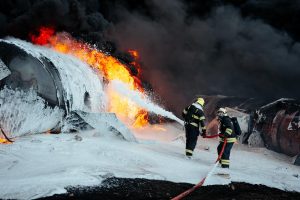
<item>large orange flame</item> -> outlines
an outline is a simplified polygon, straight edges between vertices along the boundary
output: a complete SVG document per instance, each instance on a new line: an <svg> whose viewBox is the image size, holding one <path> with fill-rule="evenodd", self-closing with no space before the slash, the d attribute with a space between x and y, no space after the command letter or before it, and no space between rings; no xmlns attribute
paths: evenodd
<svg viewBox="0 0 300 200"><path fill-rule="evenodd" d="M49 46L59 52L72 55L87 63L103 75L106 81L118 80L124 83L132 90L138 91L144 94L144 90L141 86L138 76L133 76L128 69L126 65L122 63L117 59L112 56L100 51L88 44L73 39L70 35L65 33L53 35L47 38L46 39ZM147 122L147 112L136 105L131 101L123 96L113 91L108 91L109 99L109 103L108 108L110 112L115 112L119 118L124 119L128 119L133 120L133 127L140 127L144 126ZM136 59L138 58L138 52L132 50L128 52ZM31 37L34 43L42 44L35 39L40 37L39 36ZM140 73L139 65L135 62L131 64L137 68L138 73ZM44 32L41 29L40 33Z"/></svg>

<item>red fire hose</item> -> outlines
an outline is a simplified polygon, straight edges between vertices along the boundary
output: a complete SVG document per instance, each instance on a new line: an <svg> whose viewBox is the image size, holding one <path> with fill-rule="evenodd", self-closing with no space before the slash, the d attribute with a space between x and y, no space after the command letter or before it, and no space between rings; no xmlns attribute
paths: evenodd
<svg viewBox="0 0 300 200"><path fill-rule="evenodd" d="M227 143L227 139L225 138L220 154L218 156L217 160L216 160L214 165L213 167L207 174L199 183L195 185L191 188L187 190L175 197L170 200L180 200L188 195L194 191L202 186L209 174L213 172L218 163L218 162L221 158L223 154L225 147ZM206 136L206 138L211 138L219 136L219 133L218 135Z"/></svg>
<svg viewBox="0 0 300 200"><path fill-rule="evenodd" d="M219 136L222 137L224 136L220 134L216 134L214 135L207 135L203 138L214 138Z"/></svg>

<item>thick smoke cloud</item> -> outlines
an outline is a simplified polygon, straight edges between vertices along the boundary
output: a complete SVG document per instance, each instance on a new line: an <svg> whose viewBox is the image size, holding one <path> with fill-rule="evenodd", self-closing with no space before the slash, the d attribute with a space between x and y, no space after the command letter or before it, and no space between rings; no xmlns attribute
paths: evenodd
<svg viewBox="0 0 300 200"><path fill-rule="evenodd" d="M300 38L300 0L290 1L280 0L268 1L246 0L203 0L199 1L189 0L150 0L146 1L134 0L1 0L0 5L0 38L10 35L24 39L28 39L28 34L42 26L53 26L58 31L66 31L76 37L92 43L129 63L131 58L123 55L117 50L137 49L140 53L141 60L143 64L143 78L149 82L168 108L178 112L197 95L230 95L242 97L276 98L285 97L291 97L300 98L299 87L300 69L298 65L300 57L300 46L298 42Z"/></svg>
<svg viewBox="0 0 300 200"><path fill-rule="evenodd" d="M239 2L238 6L239 6L244 16L249 16L253 18L260 18L264 20L264 22L269 24L280 30L288 32L291 36L297 40L300 40L300 26L297 25L300 23L300 0L288 0L290 1L282 0L271 0L273 1L265 0L231 0L234 2Z"/></svg>
<svg viewBox="0 0 300 200"><path fill-rule="evenodd" d="M12 35L24 39L28 39L28 33L36 31L42 26L53 26L58 31L66 31L76 36L82 37L84 39L90 38L93 42L102 41L102 32L108 25L108 23L99 11L100 7L99 1L95 0L80 1L74 0L5 0L0 2L0 36Z"/></svg>
<svg viewBox="0 0 300 200"><path fill-rule="evenodd" d="M144 76L167 102L170 108L179 112L181 108L197 94L205 94L210 95L214 94L229 95L244 97L277 98L284 97L300 97L298 90L300 86L299 78L300 74L300 44L293 41L289 35L282 31L277 30L260 20L242 17L239 10L231 6L220 6L214 9L204 18L190 17L190 13L187 13L187 7L182 1L174 0L167 0L163 1L153 0L148 5L151 11L151 17L135 12L129 12L125 9L119 11L119 15L122 20L107 32L107 37L116 42L122 50L135 48L140 52L144 67Z"/></svg>

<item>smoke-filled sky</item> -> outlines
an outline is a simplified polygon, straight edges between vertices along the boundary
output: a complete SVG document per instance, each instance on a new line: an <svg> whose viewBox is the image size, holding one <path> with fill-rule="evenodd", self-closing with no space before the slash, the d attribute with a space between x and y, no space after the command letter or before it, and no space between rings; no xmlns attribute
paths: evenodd
<svg viewBox="0 0 300 200"><path fill-rule="evenodd" d="M117 52L135 49L139 51L143 72L143 79L149 82L168 108L178 112L197 95L214 95L218 94L245 97L271 98L290 97L300 98L300 84L299 80L300 74L300 27L300 1L271 0L205 0L201 1L183 0L150 0L146 1L130 0L42 0L38 1L30 0L8 0L0 2L0 33L2 37L9 35L27 39L28 33L33 31L42 25L52 25L59 31L66 31L89 42L97 43L100 48L109 41L117 48ZM113 54L118 54L111 50Z"/></svg>

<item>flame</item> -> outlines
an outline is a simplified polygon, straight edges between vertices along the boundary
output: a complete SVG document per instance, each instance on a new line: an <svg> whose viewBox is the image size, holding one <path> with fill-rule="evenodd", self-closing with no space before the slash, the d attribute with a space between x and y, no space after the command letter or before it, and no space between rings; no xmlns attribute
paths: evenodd
<svg viewBox="0 0 300 200"><path fill-rule="evenodd" d="M0 144L10 144L12 143L7 140L3 138L0 138Z"/></svg>
<svg viewBox="0 0 300 200"><path fill-rule="evenodd" d="M47 44L50 38L55 32L54 28L52 27L41 27L38 31L38 35L33 34L35 33L30 33L29 36L32 42L36 44L43 45Z"/></svg>
<svg viewBox="0 0 300 200"><path fill-rule="evenodd" d="M134 60L138 60L139 59L139 55L138 51L134 50L128 50L128 53L135 58L134 59Z"/></svg>
<svg viewBox="0 0 300 200"><path fill-rule="evenodd" d="M143 110L137 115L136 120L133 125L134 128L139 128L143 127L148 124L148 112L147 112Z"/></svg>
<svg viewBox="0 0 300 200"><path fill-rule="evenodd" d="M139 55L138 51L134 50L128 50L128 53L134 58L134 62L133 60L130 64L136 68L138 72L137 77L138 75L138 78L141 73L140 68L141 70L141 67L139 61L140 56Z"/></svg>
<svg viewBox="0 0 300 200"><path fill-rule="evenodd" d="M54 30L42 27L40 31L40 35L31 37L32 42L38 44L46 44L44 43L46 40L48 46L59 52L72 55L89 64L93 68L97 71L104 76L104 81L118 80L126 84L131 90L138 91L143 94L145 93L143 88L142 88L140 79L138 78L140 71L140 64L139 66L135 60L134 63L134 67L136 67L138 72L138 76L133 76L128 69L127 66L114 57L96 49L90 45L86 43L74 39L69 35L65 33L53 35ZM108 91L109 99L109 103L108 108L109 112L113 112L122 119L126 119L128 118L132 121L136 121L133 123L133 127L140 127L144 126L147 122L146 111L141 108L129 99L128 99L113 91ZM134 58L138 58L138 52L133 50L129 51L129 52Z"/></svg>

